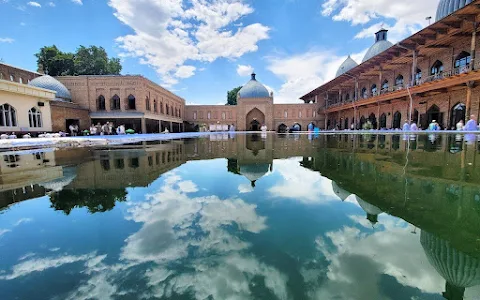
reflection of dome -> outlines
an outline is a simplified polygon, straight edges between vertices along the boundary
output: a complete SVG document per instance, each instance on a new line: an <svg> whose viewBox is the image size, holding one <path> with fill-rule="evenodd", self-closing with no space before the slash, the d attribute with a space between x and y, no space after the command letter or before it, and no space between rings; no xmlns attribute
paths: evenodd
<svg viewBox="0 0 480 300"><path fill-rule="evenodd" d="M65 101L71 102L73 100L69 91L61 82L54 78L48 75L43 75L45 76L38 77L30 81L29 85L40 88L51 90L56 92L56 100Z"/></svg>
<svg viewBox="0 0 480 300"><path fill-rule="evenodd" d="M76 168L72 167L64 167L63 170L63 177L44 183L40 184L41 187L42 185L45 189L57 192L61 191L65 187L69 185L76 177L77 176L76 172Z"/></svg>
<svg viewBox="0 0 480 300"><path fill-rule="evenodd" d="M445 299L463 299L463 295L465 288L480 285L480 260L476 258L467 255L455 249L447 242L429 233L422 230L420 240L425 253L430 263L436 270L447 282L446 292L444 294Z"/></svg>
<svg viewBox="0 0 480 300"><path fill-rule="evenodd" d="M336 76L337 77L347 72L357 66L359 65L349 56L348 56L346 60L341 64L337 71Z"/></svg>
<svg viewBox="0 0 480 300"><path fill-rule="evenodd" d="M436 16L436 21L438 21L443 18L447 16L466 5L470 4L473 0L440 0L439 4L438 4Z"/></svg>
<svg viewBox="0 0 480 300"><path fill-rule="evenodd" d="M343 201L345 201L346 198L352 194L339 187L336 183L337 182L332 181L332 187L335 194Z"/></svg>
<svg viewBox="0 0 480 300"><path fill-rule="evenodd" d="M375 42L369 49L365 55L362 61L362 63L390 48L393 44L387 40L387 34L388 30L384 29L382 29L375 34L376 38Z"/></svg>
<svg viewBox="0 0 480 300"><path fill-rule="evenodd" d="M255 186L255 182L262 177L268 173L270 168L270 164L264 163L260 163L258 164L254 164L240 165L240 174L241 174L247 178L248 180L252 182L252 186Z"/></svg>
<svg viewBox="0 0 480 300"><path fill-rule="evenodd" d="M379 215L384 212L379 208L371 204L366 202L359 197L355 195L357 202L360 206L367 214L367 219L373 224L377 223L378 221L378 215Z"/></svg>
<svg viewBox="0 0 480 300"><path fill-rule="evenodd" d="M241 98L265 98L270 97L269 91L265 88L266 87L256 80L256 74L252 72L251 79L251 80L244 85L240 90L238 93L238 97Z"/></svg>

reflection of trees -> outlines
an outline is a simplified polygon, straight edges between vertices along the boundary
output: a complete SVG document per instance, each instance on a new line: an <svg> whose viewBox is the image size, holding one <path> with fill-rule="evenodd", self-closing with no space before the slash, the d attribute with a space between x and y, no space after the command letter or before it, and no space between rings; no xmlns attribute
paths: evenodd
<svg viewBox="0 0 480 300"><path fill-rule="evenodd" d="M125 189L118 189L114 190L108 189L76 189L72 190L63 190L50 195L51 207L57 210L62 210L67 216L75 208L81 208L86 207L90 213L106 212L113 209L117 201L122 202L126 201L126 193Z"/></svg>
<svg viewBox="0 0 480 300"><path fill-rule="evenodd" d="M237 159L228 159L227 166L228 172L230 172L234 174L241 175L239 170L240 170L239 168Z"/></svg>

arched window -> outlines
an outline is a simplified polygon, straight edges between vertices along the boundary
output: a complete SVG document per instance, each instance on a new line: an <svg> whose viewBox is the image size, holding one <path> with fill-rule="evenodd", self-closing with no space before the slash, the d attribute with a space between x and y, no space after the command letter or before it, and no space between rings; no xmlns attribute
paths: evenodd
<svg viewBox="0 0 480 300"><path fill-rule="evenodd" d="M166 114L169 115L170 113L170 108L168 104L165 105L166 109Z"/></svg>
<svg viewBox="0 0 480 300"><path fill-rule="evenodd" d="M224 112L222 112L222 120L225 120L226 118L226 113Z"/></svg>
<svg viewBox="0 0 480 300"><path fill-rule="evenodd" d="M164 107L163 102L164 101L160 102L160 113L163 114L164 114Z"/></svg>
<svg viewBox="0 0 480 300"><path fill-rule="evenodd" d="M210 121L211 117L211 113L210 110L207 114L207 119L209 119Z"/></svg>
<svg viewBox="0 0 480 300"><path fill-rule="evenodd" d="M401 128L401 119L402 117L400 112L398 111L394 113L393 120L392 128L394 129L398 129Z"/></svg>
<svg viewBox="0 0 480 300"><path fill-rule="evenodd" d="M387 117L385 113L384 113L380 116L379 123L379 128L382 129L387 128Z"/></svg>
<svg viewBox="0 0 480 300"><path fill-rule="evenodd" d="M11 105L7 104L4 104L0 106L0 126L9 127L16 127L17 125L16 110Z"/></svg>
<svg viewBox="0 0 480 300"><path fill-rule="evenodd" d="M284 118L288 118L288 112L286 109L284 112Z"/></svg>
<svg viewBox="0 0 480 300"><path fill-rule="evenodd" d="M151 109L151 105L149 97L147 96L145 100L145 106L147 111L150 111Z"/></svg>
<svg viewBox="0 0 480 300"><path fill-rule="evenodd" d="M368 97L368 93L366 88L364 87L361 92L362 98L366 98Z"/></svg>
<svg viewBox="0 0 480 300"><path fill-rule="evenodd" d="M30 127L35 128L42 127L42 116L40 110L34 107L30 109L28 113L29 117L29 123Z"/></svg>
<svg viewBox="0 0 480 300"><path fill-rule="evenodd" d="M11 82L15 81L15 79L14 75L11 74L10 77L10 81L13 81Z"/></svg>
<svg viewBox="0 0 480 300"><path fill-rule="evenodd" d="M470 53L464 51L458 55L455 61L455 68L458 74L459 73L463 73L467 71L471 61L471 57Z"/></svg>
<svg viewBox="0 0 480 300"><path fill-rule="evenodd" d="M389 87L389 83L388 80L384 80L382 84L382 92L388 91Z"/></svg>
<svg viewBox="0 0 480 300"><path fill-rule="evenodd" d="M193 112L193 119L196 120L197 118L197 112Z"/></svg>
<svg viewBox="0 0 480 300"><path fill-rule="evenodd" d="M97 110L106 110L105 96L101 95L97 98Z"/></svg>
<svg viewBox="0 0 480 300"><path fill-rule="evenodd" d="M419 113L417 109L414 109L413 115L412 116L412 120L414 123L418 123L419 117Z"/></svg>
<svg viewBox="0 0 480 300"><path fill-rule="evenodd" d="M180 108L178 112L179 118L181 118L181 112Z"/></svg>
<svg viewBox="0 0 480 300"><path fill-rule="evenodd" d="M371 93L372 95L376 95L377 93L377 85L375 84L374 83L371 87Z"/></svg>
<svg viewBox="0 0 480 300"><path fill-rule="evenodd" d="M299 110L298 115L299 118L302 118L302 112L303 111Z"/></svg>
<svg viewBox="0 0 480 300"><path fill-rule="evenodd" d="M415 85L419 85L421 83L422 75L422 71L418 68L416 69L415 78L415 82L414 80Z"/></svg>
<svg viewBox="0 0 480 300"><path fill-rule="evenodd" d="M440 61L438 60L432 65L431 70L431 75L441 75L439 74L443 73L444 69L443 63Z"/></svg>
<svg viewBox="0 0 480 300"><path fill-rule="evenodd" d="M158 111L158 106L157 101L158 100L154 99L154 112L157 113Z"/></svg>
<svg viewBox="0 0 480 300"><path fill-rule="evenodd" d="M345 96L345 101L349 101L350 99L350 95L348 92Z"/></svg>
<svg viewBox="0 0 480 300"><path fill-rule="evenodd" d="M317 117L316 116L316 111L313 111L313 118Z"/></svg>
<svg viewBox="0 0 480 300"><path fill-rule="evenodd" d="M23 80L22 77L19 77L19 83L23 84Z"/></svg>
<svg viewBox="0 0 480 300"><path fill-rule="evenodd" d="M401 74L397 76L395 82L395 84L397 88L402 87L403 87L404 83L404 79L403 74L402 76Z"/></svg>
<svg viewBox="0 0 480 300"><path fill-rule="evenodd" d="M463 120L461 121L465 122L466 114L466 105L463 103L458 103L452 107L451 112L451 117L450 128L452 129L456 128L456 124L460 121Z"/></svg>
<svg viewBox="0 0 480 300"><path fill-rule="evenodd" d="M344 129L350 129L349 126L349 121L348 123L349 119L347 118L345 118L344 123Z"/></svg>
<svg viewBox="0 0 480 300"><path fill-rule="evenodd" d="M119 110L121 109L120 104L120 98L119 96L115 94L112 98L111 101L111 110Z"/></svg>
<svg viewBox="0 0 480 300"><path fill-rule="evenodd" d="M128 98L128 109L131 110L136 110L136 100L134 96L133 95L129 95Z"/></svg>

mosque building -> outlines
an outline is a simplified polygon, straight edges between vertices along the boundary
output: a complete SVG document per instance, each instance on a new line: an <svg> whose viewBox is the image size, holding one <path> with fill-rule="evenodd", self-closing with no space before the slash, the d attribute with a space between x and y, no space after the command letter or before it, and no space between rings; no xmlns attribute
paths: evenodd
<svg viewBox="0 0 480 300"><path fill-rule="evenodd" d="M70 124L78 124L80 130L88 129L92 124L111 122L116 126L123 124L129 129L144 133L193 131L198 130L225 131L234 129L239 131L260 130L260 126L266 126L268 130L284 132L290 129L305 130L312 123L322 129L334 129L361 128L369 120L376 129L399 129L405 121L410 120L424 129L434 120L444 129L453 127L461 120L465 121L473 114L478 121L480 110L480 63L476 59L479 42L476 37L479 22L480 0L441 0L437 8L436 22L400 42L393 44L388 40L388 31L382 28L375 35L375 41L359 65L349 55L339 67L335 78L301 97L304 103L288 104L274 104L274 95L253 75L237 94L237 105L187 105L184 99L140 75L119 75L101 76L97 75L53 77L0 63L0 132L33 133L67 130Z"/></svg>
<svg viewBox="0 0 480 300"><path fill-rule="evenodd" d="M375 43L369 48L360 64L356 63L349 55L340 66L334 79L320 86L300 98L307 103L312 101L320 104L319 114L324 114L324 124L319 124L320 128L339 129L362 128L367 121L371 122L376 129L400 129L407 119L416 123L425 130L429 123L436 119L443 129L450 129L461 120L467 121L472 114L478 119L480 111L480 88L478 84L480 80L480 64L476 59L479 42L476 37L477 33L480 9L478 0L441 0L437 9L436 22L394 45L388 39L388 31L382 28L375 35Z"/></svg>

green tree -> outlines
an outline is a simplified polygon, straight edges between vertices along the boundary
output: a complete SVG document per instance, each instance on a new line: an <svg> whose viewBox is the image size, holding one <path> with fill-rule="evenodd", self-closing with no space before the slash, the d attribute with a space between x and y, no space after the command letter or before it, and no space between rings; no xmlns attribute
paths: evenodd
<svg viewBox="0 0 480 300"><path fill-rule="evenodd" d="M239 91L242 87L243 86L239 86L239 87L233 89L229 91L228 90L227 97L227 104L225 105L237 105L237 95Z"/></svg>
<svg viewBox="0 0 480 300"><path fill-rule="evenodd" d="M126 193L125 189L116 189L112 190L106 189L75 189L73 190L65 189L50 195L51 207L56 210L61 210L67 215L69 215L73 209L86 207L91 214L109 211L115 207L116 202L122 202L126 201Z"/></svg>
<svg viewBox="0 0 480 300"><path fill-rule="evenodd" d="M38 70L43 72L52 76L73 75L116 75L120 74L122 67L119 58L109 58L104 48L95 46L86 47L84 46L80 46L75 53L62 52L54 45L42 47L36 55L37 59Z"/></svg>

